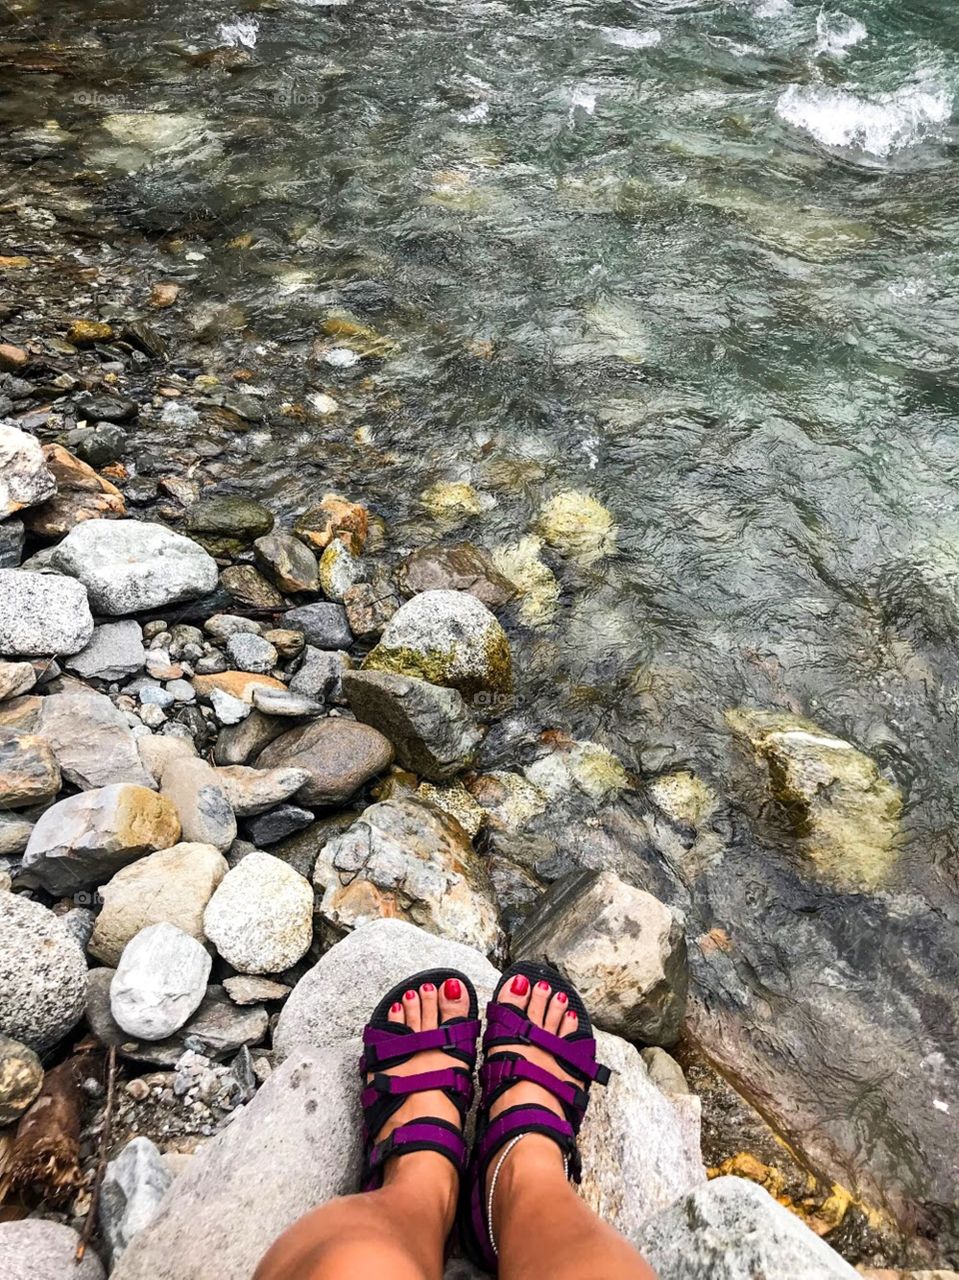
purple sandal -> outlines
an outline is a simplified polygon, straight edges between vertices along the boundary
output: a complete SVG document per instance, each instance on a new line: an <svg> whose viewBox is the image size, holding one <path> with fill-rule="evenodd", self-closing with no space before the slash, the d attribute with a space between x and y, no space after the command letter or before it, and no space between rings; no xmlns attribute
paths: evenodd
<svg viewBox="0 0 959 1280"><path fill-rule="evenodd" d="M376 1143L373 1137L412 1094L440 1089L458 1109L463 1123L473 1100L472 1076L475 1065L480 1027L475 989L469 979L459 971L448 969L421 971L396 986L379 1002L363 1032L364 1052L359 1064L364 1081L370 1072L375 1073L362 1090L364 1156L361 1189L366 1192L382 1186L384 1162L392 1156L415 1151L434 1151L447 1157L461 1174L465 1171L467 1148L462 1132L448 1121L433 1117L415 1119L400 1125L385 1139ZM431 981L437 988L449 978L458 980L469 995L469 1016L451 1018L434 1029L417 1032L388 1020L389 1007L402 1000L403 993ZM426 1050L443 1050L464 1065L403 1076L390 1076L383 1070L406 1062L416 1054Z"/></svg>
<svg viewBox="0 0 959 1280"><path fill-rule="evenodd" d="M497 1154L529 1132L541 1134L555 1141L563 1153L567 1176L579 1183L581 1171L577 1137L589 1100L589 1088L594 1081L606 1085L611 1071L595 1061L596 1044L588 1013L576 989L550 966L526 962L514 965L503 974L487 1010L487 1026L483 1041L484 1063L479 1074L482 1092L473 1154L461 1204L460 1225L463 1246L472 1262L494 1273L498 1264L489 1216L492 1200L485 1192L487 1173ZM533 982L546 980L554 992L565 992L569 1009L577 1014L577 1030L569 1037L559 1037L530 1022L523 1011L497 1002L500 992L517 973L525 975ZM491 1122L490 1107L504 1092L521 1080L546 1088L561 1104L563 1118L543 1106L529 1103L506 1108ZM532 1045L549 1053L578 1083L567 1082L523 1058L520 1052L508 1051L490 1057L490 1048L515 1043ZM498 1165L491 1188L495 1188Z"/></svg>

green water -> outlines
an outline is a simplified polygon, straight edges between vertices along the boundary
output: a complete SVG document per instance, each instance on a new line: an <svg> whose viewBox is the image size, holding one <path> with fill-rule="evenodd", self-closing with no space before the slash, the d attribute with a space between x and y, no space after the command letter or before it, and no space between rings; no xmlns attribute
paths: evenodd
<svg viewBox="0 0 959 1280"><path fill-rule="evenodd" d="M328 486L369 502L386 520L394 550L435 537L418 496L437 480L470 482L484 506L459 532L491 548L527 533L543 500L570 487L603 501L618 524L615 551L588 566L547 556L563 587L553 619L535 627L513 625L521 697L490 751L508 763L547 725L606 743L640 774L691 766L730 800L724 869L685 892L636 841L636 877L679 896L694 933L721 926L739 946L721 980L693 950L701 987L752 1034L766 1109L844 1181L886 1189L899 1214L949 1238L957 1195L957 820L959 816L959 175L954 107L959 79L959 8L947 0L741 3L462 3L222 4L101 1L14 11L1 34L58 56L54 72L17 70L1 103L8 173L24 187L81 170L98 176L88 206L129 233L108 251L136 261L138 236L189 289L184 306L211 357L254 369L267 418L247 436L209 439L143 426L137 462L148 472L170 457L292 513ZM796 709L872 754L905 794L904 845L881 892L836 894L809 883L787 848L762 842L722 713L741 704ZM346 310L397 343L388 356L337 369L310 347L332 309ZM295 421L279 409L322 390L341 405L331 418Z"/></svg>

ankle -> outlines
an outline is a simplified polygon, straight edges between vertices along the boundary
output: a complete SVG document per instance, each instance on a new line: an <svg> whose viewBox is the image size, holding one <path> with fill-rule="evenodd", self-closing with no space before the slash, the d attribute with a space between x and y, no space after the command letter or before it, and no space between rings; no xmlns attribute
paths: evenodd
<svg viewBox="0 0 959 1280"><path fill-rule="evenodd" d="M444 1233L448 1233L455 1216L459 1186L459 1176L450 1161L443 1156L431 1151L418 1151L395 1157L388 1161L384 1170L383 1187L391 1189L398 1196L409 1197L418 1216L432 1209L443 1226Z"/></svg>
<svg viewBox="0 0 959 1280"><path fill-rule="evenodd" d="M540 1134L532 1133L523 1136L503 1159L496 1177L492 1208L494 1232L498 1236L505 1206L513 1206L530 1188L540 1191L554 1181L566 1185L566 1175L562 1151L556 1143ZM488 1196L492 1178L497 1169L498 1154L490 1164L487 1178L486 1195Z"/></svg>

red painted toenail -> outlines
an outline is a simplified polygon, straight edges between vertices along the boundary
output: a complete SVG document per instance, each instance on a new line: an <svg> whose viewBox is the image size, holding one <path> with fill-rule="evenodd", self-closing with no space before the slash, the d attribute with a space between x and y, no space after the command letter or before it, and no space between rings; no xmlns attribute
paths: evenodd
<svg viewBox="0 0 959 1280"><path fill-rule="evenodd" d="M513 979L510 988L511 992L517 996L521 996L526 994L529 988L529 982L526 976L518 973Z"/></svg>
<svg viewBox="0 0 959 1280"><path fill-rule="evenodd" d="M413 990L409 990L405 992L404 997L408 1002L415 999L417 993Z"/></svg>
<svg viewBox="0 0 959 1280"><path fill-rule="evenodd" d="M566 1003L568 998L566 994L562 991L557 993L556 998L560 1003Z"/></svg>
<svg viewBox="0 0 959 1280"><path fill-rule="evenodd" d="M547 991L551 989L549 983L542 979L537 985L540 990Z"/></svg>
<svg viewBox="0 0 959 1280"><path fill-rule="evenodd" d="M402 1012L402 1004L399 1002L397 1002L391 1005L390 1013L396 1014Z"/></svg>
<svg viewBox="0 0 959 1280"><path fill-rule="evenodd" d="M570 1019L576 1019L578 1014L573 1010L567 1010L566 1017Z"/></svg>
<svg viewBox="0 0 959 1280"><path fill-rule="evenodd" d="M434 984L427 982L423 984L422 989L423 992L433 992L435 989Z"/></svg>
<svg viewBox="0 0 959 1280"><path fill-rule="evenodd" d="M448 978L444 984L444 994L448 1000L455 1001L461 999L461 986L460 981L454 978Z"/></svg>

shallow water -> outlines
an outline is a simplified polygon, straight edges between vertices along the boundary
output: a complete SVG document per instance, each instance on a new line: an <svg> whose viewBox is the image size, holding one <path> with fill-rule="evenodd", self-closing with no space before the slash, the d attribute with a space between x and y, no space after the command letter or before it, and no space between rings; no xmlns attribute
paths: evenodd
<svg viewBox="0 0 959 1280"><path fill-rule="evenodd" d="M292 513L320 488L340 487L384 514L395 548L436 536L418 498L435 481L469 481L485 508L459 531L490 548L525 534L545 498L571 487L597 496L618 521L615 550L588 565L547 556L564 589L551 621L514 629L525 721L604 741L638 772L687 764L712 781L733 805L726 868L685 902L695 932L721 926L744 946L721 982L694 953L701 984L753 1037L764 1108L791 1130L821 1127L814 1154L872 1193L891 1182L933 1233L955 1204L957 1026L959 709L959 167L959 9L949 0L857 0L841 6L785 0L546 3L216 3L97 0L21 11L15 36L57 58L52 72L13 68L13 92L0 101L9 154L44 181L83 169L100 176L90 206L161 242L171 276L190 280L188 307L198 332L254 367L268 408L324 391L341 405L333 417L294 422L277 413L232 445L226 480ZM835 895L807 881L786 847L757 833L755 786L732 747L723 712L740 704L794 708L869 751L905 793L904 842L879 893ZM373 326L396 346L358 362L310 349L323 321L337 307ZM145 430L142 461L190 454L190 438ZM777 1105L776 1072L802 1103ZM842 1000L811 995L817 974Z"/></svg>

